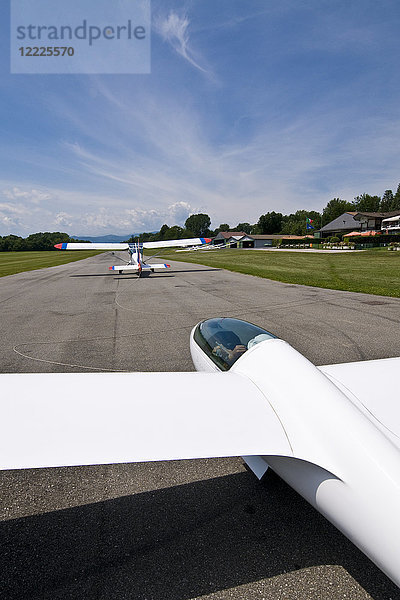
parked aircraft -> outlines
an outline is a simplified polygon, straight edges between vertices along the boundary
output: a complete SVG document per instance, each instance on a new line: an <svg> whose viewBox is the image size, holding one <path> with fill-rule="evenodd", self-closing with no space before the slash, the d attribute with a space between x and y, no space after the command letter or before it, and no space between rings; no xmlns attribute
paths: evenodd
<svg viewBox="0 0 400 600"><path fill-rule="evenodd" d="M148 276L156 269L165 269L171 266L165 263L146 263L143 259L143 249L174 247L199 246L204 245L210 242L212 238L193 238L191 239L169 240L154 242L132 243L89 243L85 242L81 243L76 242L55 244L55 248L62 250L128 250L131 259L123 265L110 266L109 269L118 273L128 271L138 273L139 276Z"/></svg>
<svg viewBox="0 0 400 600"><path fill-rule="evenodd" d="M226 248L230 247L225 244L215 244L217 245L209 244L205 244L207 245L189 247L178 250L176 251L179 252L198 251L202 251L217 250Z"/></svg>
<svg viewBox="0 0 400 600"><path fill-rule="evenodd" d="M236 319L218 318L203 321L192 330L190 341L191 354L197 373L181 373L1 374L3 434L0 439L0 469L13 469L234 456L241 456L260 479L271 468L338 528L400 587L400 411L398 377L400 358L393 358L316 367L287 343L255 325Z"/></svg>

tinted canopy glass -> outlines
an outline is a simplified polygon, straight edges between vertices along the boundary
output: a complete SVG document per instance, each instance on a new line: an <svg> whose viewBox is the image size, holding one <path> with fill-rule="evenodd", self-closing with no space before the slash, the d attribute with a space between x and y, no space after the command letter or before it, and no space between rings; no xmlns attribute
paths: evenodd
<svg viewBox="0 0 400 600"><path fill-rule="evenodd" d="M215 318L203 321L197 327L194 334L194 338L196 342L221 370L228 370L243 353L254 345L263 341L277 337L261 328L245 321L231 318Z"/></svg>

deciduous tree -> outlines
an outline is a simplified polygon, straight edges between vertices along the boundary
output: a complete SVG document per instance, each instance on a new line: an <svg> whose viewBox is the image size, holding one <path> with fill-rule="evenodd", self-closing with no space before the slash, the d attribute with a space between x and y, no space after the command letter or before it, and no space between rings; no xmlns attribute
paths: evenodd
<svg viewBox="0 0 400 600"><path fill-rule="evenodd" d="M322 220L322 224L325 225L329 223L338 217L342 214L346 212L354 210L353 204L347 201L340 198L334 198L329 201L325 208L323 210Z"/></svg>
<svg viewBox="0 0 400 600"><path fill-rule="evenodd" d="M400 210L400 184L399 182L397 189L395 196L394 194L393 209L391 210Z"/></svg>
<svg viewBox="0 0 400 600"><path fill-rule="evenodd" d="M242 231L248 234L251 232L252 225L249 223L245 222L243 223L239 223L236 228L236 231Z"/></svg>
<svg viewBox="0 0 400 600"><path fill-rule="evenodd" d="M354 198L353 206L353 210L356 210L362 212L376 212L380 210L381 198L378 196L372 196L365 193L361 195Z"/></svg>
<svg viewBox="0 0 400 600"><path fill-rule="evenodd" d="M272 211L260 216L258 221L258 225L263 235L264 234L272 234L279 233L281 229L283 214Z"/></svg>
<svg viewBox="0 0 400 600"><path fill-rule="evenodd" d="M203 237L209 232L209 228L211 224L211 220L208 214L200 213L189 216L186 220L185 225L186 229L191 230L196 237Z"/></svg>

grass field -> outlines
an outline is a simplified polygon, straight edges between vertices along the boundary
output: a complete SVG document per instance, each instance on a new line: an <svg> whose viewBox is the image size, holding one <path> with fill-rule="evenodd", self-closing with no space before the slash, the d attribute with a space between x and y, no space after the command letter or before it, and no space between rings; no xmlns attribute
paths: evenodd
<svg viewBox="0 0 400 600"><path fill-rule="evenodd" d="M94 251L32 251L30 252L0 252L0 277L26 271L34 270L64 264L70 262L84 259L99 253Z"/></svg>
<svg viewBox="0 0 400 600"><path fill-rule="evenodd" d="M257 250L226 249L217 251L177 252L163 253L163 260L167 258L184 262L192 262L289 283L396 297L400 297L400 252L390 252L385 249L366 250L361 252L337 254L325 253L278 252ZM40 251L36 252L0 252L0 277L21 272L59 265L89 257L99 253L95 251L67 252Z"/></svg>
<svg viewBox="0 0 400 600"><path fill-rule="evenodd" d="M367 293L396 297L400 297L400 252L390 252L385 248L349 253L324 253L284 252L232 249L214 251L176 252L163 255L163 260L167 255L168 259L202 264L253 275L283 282L334 289Z"/></svg>

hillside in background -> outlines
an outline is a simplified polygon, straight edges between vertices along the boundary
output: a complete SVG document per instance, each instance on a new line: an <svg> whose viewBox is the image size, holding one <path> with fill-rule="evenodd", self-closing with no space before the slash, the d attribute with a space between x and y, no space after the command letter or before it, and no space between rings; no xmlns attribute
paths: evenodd
<svg viewBox="0 0 400 600"><path fill-rule="evenodd" d="M84 235L80 235L78 236L74 235L70 238L89 241L93 243L116 243L123 242L127 240L131 237L131 234L127 234L122 236L118 235L109 234L109 235L98 236ZM139 235L138 233L133 235Z"/></svg>

